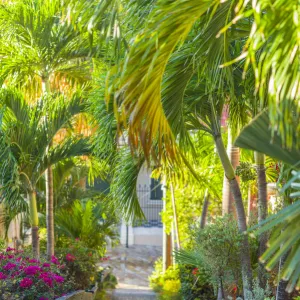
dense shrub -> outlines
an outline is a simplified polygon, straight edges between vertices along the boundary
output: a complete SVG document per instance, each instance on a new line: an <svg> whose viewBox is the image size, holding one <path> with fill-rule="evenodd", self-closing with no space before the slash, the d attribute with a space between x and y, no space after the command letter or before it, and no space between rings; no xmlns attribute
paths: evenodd
<svg viewBox="0 0 300 300"><path fill-rule="evenodd" d="M162 260L160 257L155 264L155 270L149 278L150 283L150 287L159 294L159 299L164 300L174 300L181 299L179 292L181 287L180 283L179 274L179 268L176 266L170 266L164 273L163 270Z"/></svg>
<svg viewBox="0 0 300 300"><path fill-rule="evenodd" d="M12 248L7 248L6 252L0 254L0 289L1 299L14 300L14 299L39 300L53 299L62 295L74 289L74 283L68 278L67 273L66 266L61 264L56 257L52 257L51 262L38 261L27 256L21 251L17 251Z"/></svg>
<svg viewBox="0 0 300 300"><path fill-rule="evenodd" d="M89 288L95 284L98 280L100 270L96 264L100 258L97 251L92 249L87 248L81 240L77 238L76 240L69 239L65 239L61 245L62 247L56 249L57 256L59 260L66 266L67 272L67 278L75 282L75 289L85 289Z"/></svg>
<svg viewBox="0 0 300 300"><path fill-rule="evenodd" d="M215 297L213 286L209 282L208 278L208 274L202 269L187 265L183 265L179 267L180 271L180 278L181 286L180 293L183 299L204 300L215 300L216 296Z"/></svg>
<svg viewBox="0 0 300 300"><path fill-rule="evenodd" d="M236 220L232 216L228 215L226 216L217 218L214 223L207 225L204 229L198 228L194 230L194 251L198 256L201 261L201 265L206 271L209 276L210 282L217 289L221 279L225 288L231 289L234 286L239 286L241 277L240 256L242 238L238 229Z"/></svg>

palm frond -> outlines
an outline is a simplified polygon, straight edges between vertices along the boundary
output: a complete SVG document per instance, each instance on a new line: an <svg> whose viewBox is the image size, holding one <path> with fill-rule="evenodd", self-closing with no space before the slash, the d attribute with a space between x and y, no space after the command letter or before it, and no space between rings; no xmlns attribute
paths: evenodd
<svg viewBox="0 0 300 300"><path fill-rule="evenodd" d="M119 150L116 163L115 162L113 173L114 175L110 187L110 196L112 203L124 218L128 221L132 221L135 219L144 219L144 214L140 206L137 194L137 185L138 175L145 161L143 157L139 158L134 157L131 152L127 149L124 148Z"/></svg>
<svg viewBox="0 0 300 300"><path fill-rule="evenodd" d="M234 144L239 147L249 149L263 153L269 156L285 162L291 165L299 165L300 157L300 151L296 147L296 136L294 136L294 145L290 148L286 148L285 145L284 138L276 133L272 134L272 130L270 127L271 122L269 116L268 111L264 111L253 120L249 125L244 128L240 134Z"/></svg>
<svg viewBox="0 0 300 300"><path fill-rule="evenodd" d="M119 83L119 92L116 97L117 102L122 98L121 107L122 111L121 118L126 123L126 116L129 116L128 120L129 126L129 137L133 146L137 146L139 139L147 158L151 155L152 143L155 139L162 141L167 145L168 152L174 153L176 148L172 131L164 113L161 101L161 85L165 68L170 57L175 48L188 34L197 20L215 1L203 1L199 2L178 0L171 3L168 1L162 0L157 3L156 8L151 15L145 29L137 37L131 48L124 64L122 77ZM135 72L137 68L140 72Z"/></svg>
<svg viewBox="0 0 300 300"><path fill-rule="evenodd" d="M63 142L58 145L54 146L46 153L42 162L38 162L36 166L37 174L42 174L50 166L54 165L59 162L65 160L79 156L91 155L92 151L89 141L89 138L80 138L68 137L70 138L65 138ZM39 178L39 177L35 179L37 180Z"/></svg>
<svg viewBox="0 0 300 300"><path fill-rule="evenodd" d="M268 218L267 220L260 224L261 228L256 231L256 235L272 229L273 231L268 243L269 247L259 260L266 264L266 269L271 270L275 268L283 255L287 255L280 277L284 280L289 281L287 288L289 292L293 291L295 287L300 288L300 276L299 272L300 264L300 237L298 231L300 224L300 201L298 201L293 204L285 208L275 215Z"/></svg>
<svg viewBox="0 0 300 300"><path fill-rule="evenodd" d="M268 95L270 122L273 128L279 132L282 137L283 146L291 148L294 142L293 137L294 133L299 134L299 128L294 126L294 114L299 120L299 97L300 81L299 68L300 64L299 24L299 3L297 0L285 1L260 0L252 2L252 6L246 5L241 5L242 8L238 17L239 18L251 15L253 18L253 22L251 32L246 43L245 51L243 55L247 57L246 65L251 64L254 70L256 83L256 88L261 101L265 101L265 96ZM248 0L240 2L247 4Z"/></svg>

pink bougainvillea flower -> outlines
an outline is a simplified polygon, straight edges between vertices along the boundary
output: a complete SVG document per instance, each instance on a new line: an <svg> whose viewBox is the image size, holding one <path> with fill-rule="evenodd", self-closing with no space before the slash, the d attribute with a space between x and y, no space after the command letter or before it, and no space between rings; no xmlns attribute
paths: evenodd
<svg viewBox="0 0 300 300"><path fill-rule="evenodd" d="M3 280L7 278L7 276L2 272L0 272L0 280Z"/></svg>
<svg viewBox="0 0 300 300"><path fill-rule="evenodd" d="M42 266L45 268L49 268L51 265L48 263L44 263Z"/></svg>
<svg viewBox="0 0 300 300"><path fill-rule="evenodd" d="M66 265L62 265L58 266L59 269L63 269L66 268Z"/></svg>
<svg viewBox="0 0 300 300"><path fill-rule="evenodd" d="M9 262L3 267L3 269L8 271L9 270L14 269L16 266L16 264Z"/></svg>
<svg viewBox="0 0 300 300"><path fill-rule="evenodd" d="M64 277L58 275L54 275L53 277L56 282L59 283L60 283L64 282Z"/></svg>
<svg viewBox="0 0 300 300"><path fill-rule="evenodd" d="M28 262L31 263L39 263L39 261L35 259L29 259Z"/></svg>
<svg viewBox="0 0 300 300"><path fill-rule="evenodd" d="M26 275L36 275L37 272L41 270L40 267L36 266L29 266L25 268L24 271Z"/></svg>
<svg viewBox="0 0 300 300"><path fill-rule="evenodd" d="M28 288L32 286L33 282L34 281L30 278L25 277L25 278L22 279L20 283L20 287L23 288Z"/></svg>
<svg viewBox="0 0 300 300"><path fill-rule="evenodd" d="M15 249L10 247L9 246L6 250L6 252L8 252L15 251Z"/></svg>
<svg viewBox="0 0 300 300"><path fill-rule="evenodd" d="M42 297L39 298L39 300L50 300L47 298L42 296Z"/></svg>
<svg viewBox="0 0 300 300"><path fill-rule="evenodd" d="M52 287L53 286L53 282L52 278L48 277L43 277L42 279L46 285L49 285L47 286Z"/></svg>
<svg viewBox="0 0 300 300"><path fill-rule="evenodd" d="M66 255L66 260L69 261L75 261L76 259L77 258L73 255L69 253Z"/></svg>
<svg viewBox="0 0 300 300"><path fill-rule="evenodd" d="M53 256L51 258L51 262L54 264L59 265L59 261L57 257Z"/></svg>

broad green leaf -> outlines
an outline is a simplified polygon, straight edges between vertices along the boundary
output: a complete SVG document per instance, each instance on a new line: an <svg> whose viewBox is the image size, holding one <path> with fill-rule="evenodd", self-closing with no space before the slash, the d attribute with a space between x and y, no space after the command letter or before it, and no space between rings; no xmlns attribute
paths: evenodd
<svg viewBox="0 0 300 300"><path fill-rule="evenodd" d="M268 115L268 111L264 111L259 115L247 126L243 129L238 137L235 142L235 145L241 148L244 148L263 153L271 157L275 158L291 165L297 165L300 160L300 151L294 147L288 149L283 145L285 144L282 139L277 132L273 133L270 125L270 120Z"/></svg>

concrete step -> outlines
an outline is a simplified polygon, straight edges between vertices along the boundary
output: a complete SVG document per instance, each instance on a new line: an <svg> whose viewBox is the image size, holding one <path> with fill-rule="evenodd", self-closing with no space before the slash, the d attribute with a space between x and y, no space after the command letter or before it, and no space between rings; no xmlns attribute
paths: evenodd
<svg viewBox="0 0 300 300"><path fill-rule="evenodd" d="M117 289L112 292L112 296L111 299L114 300L154 300L158 299L155 293L151 291L147 290L127 289Z"/></svg>

